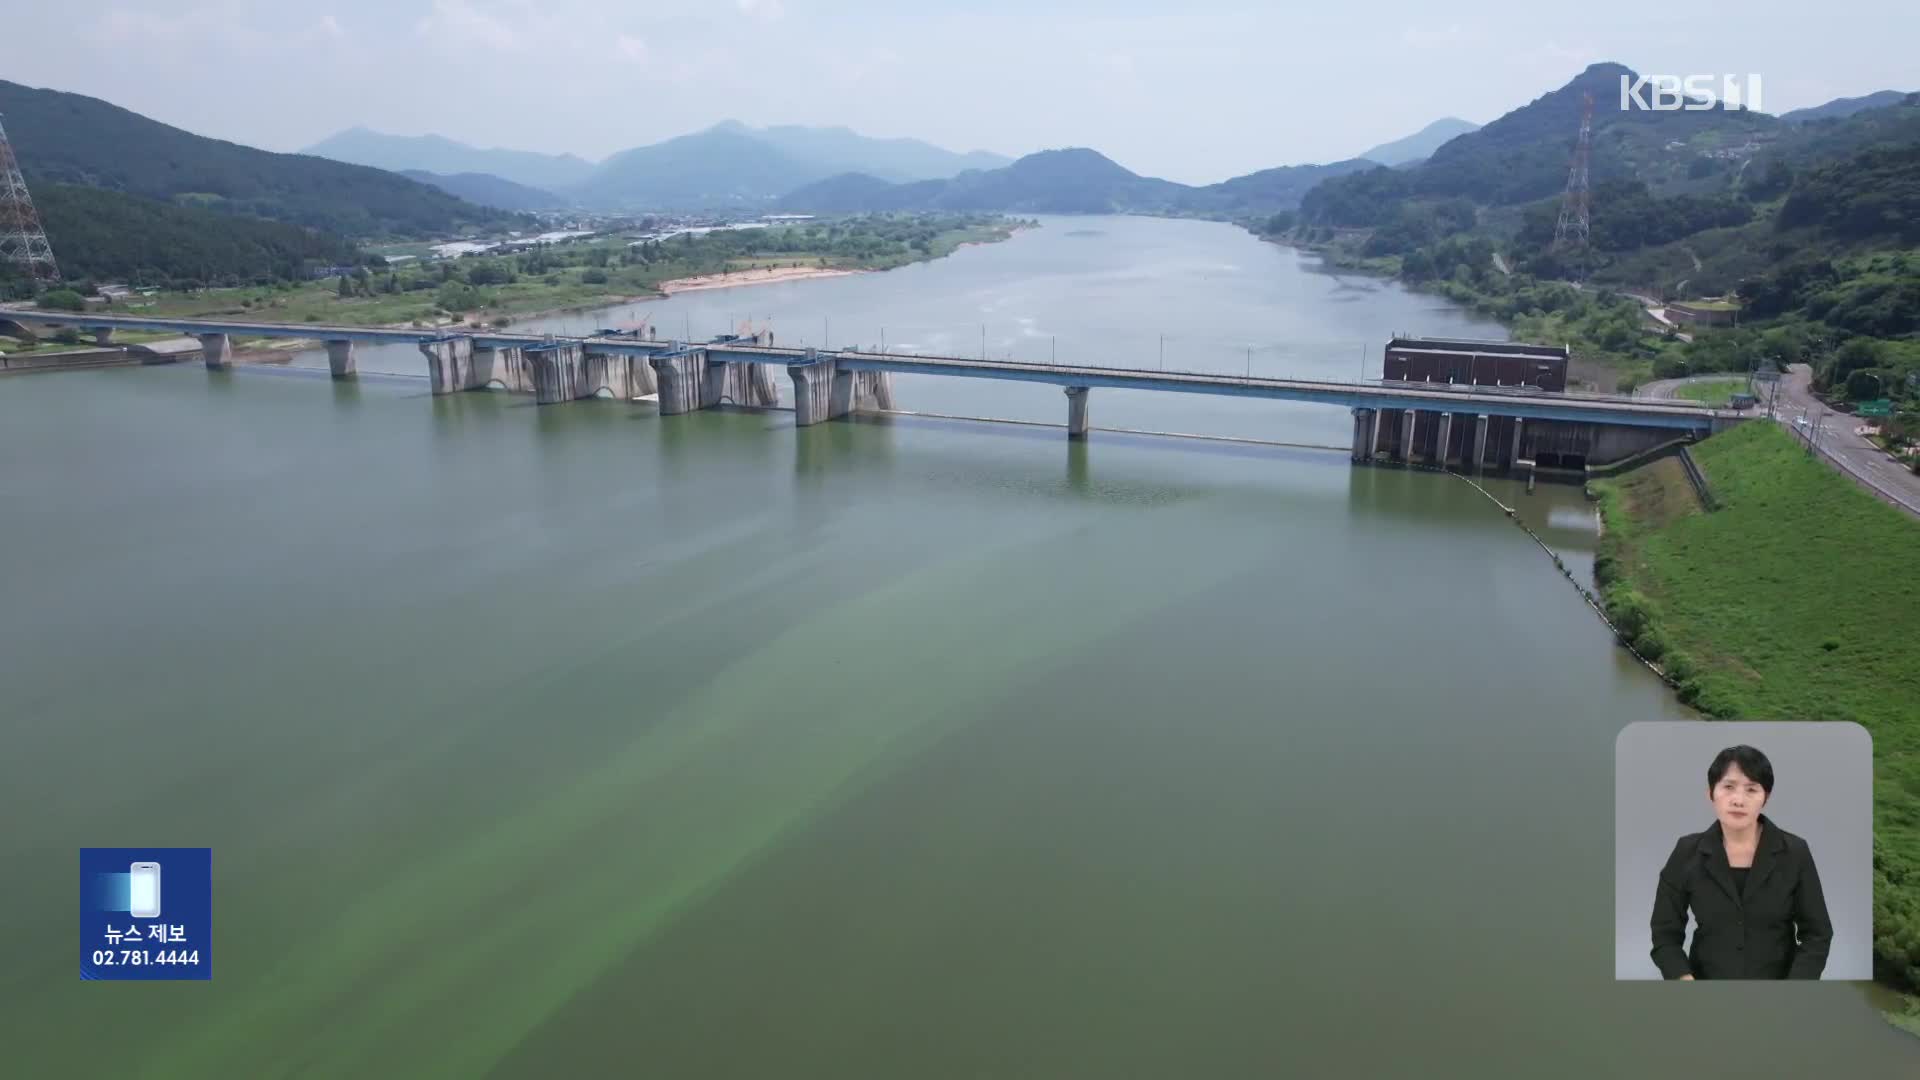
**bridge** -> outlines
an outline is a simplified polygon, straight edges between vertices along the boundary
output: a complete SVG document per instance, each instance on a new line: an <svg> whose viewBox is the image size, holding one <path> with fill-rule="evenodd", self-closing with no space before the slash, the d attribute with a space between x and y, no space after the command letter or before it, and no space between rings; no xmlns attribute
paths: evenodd
<svg viewBox="0 0 1920 1080"><path fill-rule="evenodd" d="M1682 400L1554 393L1529 388L1386 380L1351 382L865 351L775 347L753 338L726 336L705 342L656 341L610 331L577 338L459 328L360 327L0 309L0 317L36 326L77 328L107 343L117 328L196 335L208 368L228 367L234 338L308 339L324 343L334 377L354 376L356 344L414 344L426 358L434 394L491 388L533 393L542 405L606 395L629 399L657 394L663 416L728 404L769 407L779 402L772 369L784 367L793 383L797 425L804 427L866 408L893 409L891 376L896 373L1004 380L1062 386L1068 400L1068 437L1087 437L1089 393L1094 387L1310 402L1348 408L1354 416L1353 457L1356 462L1389 461L1506 469L1612 462L1676 439L1698 438L1738 421L1738 415Z"/></svg>

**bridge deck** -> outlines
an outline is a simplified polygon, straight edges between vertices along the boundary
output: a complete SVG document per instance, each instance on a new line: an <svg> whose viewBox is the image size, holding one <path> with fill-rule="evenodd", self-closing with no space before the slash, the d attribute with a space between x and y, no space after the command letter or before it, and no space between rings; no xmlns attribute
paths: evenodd
<svg viewBox="0 0 1920 1080"><path fill-rule="evenodd" d="M1354 408L1405 409L1706 431L1720 418L1735 416L1685 401L1554 393L1513 388L1388 381L1343 382L1197 372L852 351L820 351L729 342L692 343L710 358L727 362L789 365L829 359L846 369L1006 380L1065 386L1098 387L1304 401ZM588 351L648 355L674 352L689 347L683 343L608 337L569 337L443 328L356 327L0 309L0 315L47 325L91 330L121 328L388 344L428 342L454 336L470 337L476 345L515 348L562 340L579 342Z"/></svg>

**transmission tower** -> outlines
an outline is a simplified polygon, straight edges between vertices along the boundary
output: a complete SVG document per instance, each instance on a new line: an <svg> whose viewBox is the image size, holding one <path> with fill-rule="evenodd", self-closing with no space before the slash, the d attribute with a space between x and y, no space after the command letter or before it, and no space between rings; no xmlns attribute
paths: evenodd
<svg viewBox="0 0 1920 1080"><path fill-rule="evenodd" d="M36 280L58 281L60 277L51 247L33 204L17 160L2 125L0 127L0 264L12 263L23 266L29 278Z"/></svg>
<svg viewBox="0 0 1920 1080"><path fill-rule="evenodd" d="M1580 127L1556 227L1553 249L1557 251L1587 247L1590 242L1589 213L1591 195L1589 181L1593 95L1589 90L1584 96Z"/></svg>

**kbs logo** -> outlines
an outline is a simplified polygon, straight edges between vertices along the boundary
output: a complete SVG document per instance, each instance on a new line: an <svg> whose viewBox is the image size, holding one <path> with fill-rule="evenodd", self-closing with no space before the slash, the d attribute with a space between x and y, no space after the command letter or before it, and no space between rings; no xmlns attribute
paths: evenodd
<svg viewBox="0 0 1920 1080"><path fill-rule="evenodd" d="M1650 111L1703 111L1721 108L1731 110L1743 108L1756 112L1762 110L1762 80L1759 74L1730 75L1645 75L1634 78L1620 75L1620 110L1627 111L1635 109Z"/></svg>

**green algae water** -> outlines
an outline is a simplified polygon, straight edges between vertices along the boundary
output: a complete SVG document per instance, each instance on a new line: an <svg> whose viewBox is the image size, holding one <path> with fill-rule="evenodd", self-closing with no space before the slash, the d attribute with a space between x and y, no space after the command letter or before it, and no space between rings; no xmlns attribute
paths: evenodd
<svg viewBox="0 0 1920 1080"><path fill-rule="evenodd" d="M21 1077L1114 1076L1374 1075L1406 1068L1475 1075L1664 1075L1714 1069L1736 1047L1749 1075L1906 1076L1920 1054L1846 987L1616 985L1612 980L1612 740L1626 722L1685 715L1624 653L1533 542L1457 478L1350 466L1343 453L1101 432L1075 446L1056 428L893 416L794 430L790 412L717 411L663 419L645 402L537 407L521 396L429 396L415 352L370 350L352 384L289 369L135 368L0 380L0 503L8 529L0 571L1 1073ZM1354 350L1397 329L1477 329L1466 317L1376 282L1359 304L1290 254L1205 223L1094 218L893 274L675 299L687 322L758 292L785 325L814 302L852 323L914 303L1055 320L1088 351L1156 350L1133 312L1206 312L1189 334L1224 364L1234 344L1205 336L1230 320ZM83 984L74 967L76 848L135 844L213 848L215 968L210 983ZM1094 422L1341 444L1344 411L1094 392ZM899 384L908 409L1064 419L1058 391L916 378ZM1584 574L1594 542L1591 511L1576 489L1490 484Z"/></svg>

